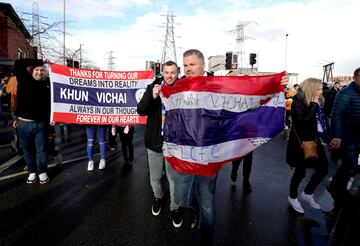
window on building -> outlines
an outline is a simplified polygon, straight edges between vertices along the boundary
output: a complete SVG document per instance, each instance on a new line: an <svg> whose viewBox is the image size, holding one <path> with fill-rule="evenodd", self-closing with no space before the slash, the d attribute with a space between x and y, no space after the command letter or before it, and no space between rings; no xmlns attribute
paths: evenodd
<svg viewBox="0 0 360 246"><path fill-rule="evenodd" d="M18 56L17 54L18 59L21 59L23 54L23 52L21 48L18 48Z"/></svg>

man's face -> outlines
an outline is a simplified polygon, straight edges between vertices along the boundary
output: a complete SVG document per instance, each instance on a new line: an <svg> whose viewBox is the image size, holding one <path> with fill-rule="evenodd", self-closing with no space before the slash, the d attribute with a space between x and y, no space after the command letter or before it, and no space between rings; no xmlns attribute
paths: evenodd
<svg viewBox="0 0 360 246"><path fill-rule="evenodd" d="M39 67L35 67L33 70L33 71L32 75L35 80L43 80L45 76L44 70L43 66L37 66Z"/></svg>
<svg viewBox="0 0 360 246"><path fill-rule="evenodd" d="M176 66L174 65L170 65L172 66L164 66L163 69L163 74L164 80L167 85L172 85L176 80L178 76L178 71Z"/></svg>
<svg viewBox="0 0 360 246"><path fill-rule="evenodd" d="M340 89L341 87L340 83L336 83L335 86L337 89Z"/></svg>
<svg viewBox="0 0 360 246"><path fill-rule="evenodd" d="M198 55L192 54L194 55L187 56L183 58L183 63L185 76L188 77L199 76L203 76L205 71L205 65L204 61L197 56Z"/></svg>
<svg viewBox="0 0 360 246"><path fill-rule="evenodd" d="M354 80L359 84L360 84L360 74L359 72L357 76L354 76Z"/></svg>

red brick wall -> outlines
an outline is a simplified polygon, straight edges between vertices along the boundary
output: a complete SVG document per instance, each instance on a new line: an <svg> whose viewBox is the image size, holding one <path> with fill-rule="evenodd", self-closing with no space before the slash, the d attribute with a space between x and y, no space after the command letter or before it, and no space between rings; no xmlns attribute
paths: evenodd
<svg viewBox="0 0 360 246"><path fill-rule="evenodd" d="M18 59L18 50L21 49L23 53L22 58L26 57L27 58L36 58L37 56L36 48L32 47L22 34L17 28L15 24L8 18L1 13L0 14L0 34L1 32L0 43L1 48L0 51L0 56L2 56L14 60Z"/></svg>
<svg viewBox="0 0 360 246"><path fill-rule="evenodd" d="M2 12L0 12L0 56L3 57L7 57L7 34L8 36L7 27L7 17L4 16Z"/></svg>

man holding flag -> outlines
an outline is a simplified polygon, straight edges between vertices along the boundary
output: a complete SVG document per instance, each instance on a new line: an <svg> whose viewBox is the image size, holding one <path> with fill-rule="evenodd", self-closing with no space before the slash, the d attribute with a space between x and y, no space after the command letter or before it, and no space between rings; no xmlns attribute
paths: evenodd
<svg viewBox="0 0 360 246"><path fill-rule="evenodd" d="M213 228L215 217L215 193L218 170L226 163L245 155L257 147L266 142L283 130L285 109L284 108L285 100L282 86L287 84L289 78L282 73L274 75L262 76L228 77L205 77L211 75L205 71L204 55L198 50L192 49L183 53L183 61L185 77L173 87L162 87L162 95L166 100L166 113L164 129L164 156L176 172L175 185L175 202L179 203L181 207L191 207L193 191L195 195L200 209L200 235L202 244L211 245ZM268 125L271 120L272 125Z"/></svg>

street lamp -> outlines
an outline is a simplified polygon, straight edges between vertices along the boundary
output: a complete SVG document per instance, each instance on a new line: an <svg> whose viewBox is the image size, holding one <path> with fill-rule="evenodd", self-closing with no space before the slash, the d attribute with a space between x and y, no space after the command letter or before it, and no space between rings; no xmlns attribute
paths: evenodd
<svg viewBox="0 0 360 246"><path fill-rule="evenodd" d="M79 49L75 50L75 51L72 56L73 66L74 68L74 58L77 52L79 52L79 68L81 68L82 53L82 45L84 44L80 44L80 45Z"/></svg>

